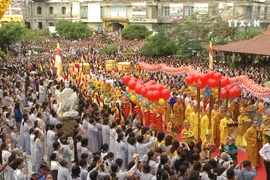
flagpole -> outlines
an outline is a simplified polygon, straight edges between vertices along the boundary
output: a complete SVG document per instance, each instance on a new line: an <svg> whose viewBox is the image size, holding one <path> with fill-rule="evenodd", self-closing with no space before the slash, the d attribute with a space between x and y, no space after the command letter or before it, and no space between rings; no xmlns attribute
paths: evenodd
<svg viewBox="0 0 270 180"><path fill-rule="evenodd" d="M212 45L213 39L213 35L212 37L213 32L210 32L209 35L209 69L210 71L213 70L213 49Z"/></svg>

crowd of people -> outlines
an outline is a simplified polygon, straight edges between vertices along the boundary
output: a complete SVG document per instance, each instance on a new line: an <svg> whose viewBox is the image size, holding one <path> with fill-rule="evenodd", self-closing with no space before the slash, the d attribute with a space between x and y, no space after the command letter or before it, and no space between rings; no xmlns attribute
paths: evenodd
<svg viewBox="0 0 270 180"><path fill-rule="evenodd" d="M248 94L229 103L228 107L224 104L219 105L216 100L211 108L209 104L209 99L202 96L198 98L189 91L183 76L173 76L161 73L150 74L133 68L131 74L138 76L147 74L147 78L166 85L170 88L172 95L170 99L164 106L166 111L162 114L164 125L164 131L157 132L153 126L149 127L144 125L144 113L142 108L137 106L122 96L121 92L126 90L121 78L123 73L119 72L109 73L104 70L106 60L129 61L135 67L138 62L159 63L166 63L174 67L185 65L190 65L203 72L207 71L205 61L197 57L187 62L176 56L155 58L145 57L139 54L139 48L144 41L119 39L117 32L107 35L95 35L89 40L72 41L68 40L61 40L61 55L64 68L68 68L68 64L78 60L83 52L85 60L91 64L90 85L82 92L77 84L65 82L79 95L79 116L72 132L72 138L63 130L64 126L58 110L59 104L57 97L64 87L50 71L50 64L51 54L55 52L55 45L54 40L49 38L42 43L16 44L12 46L15 51L22 47L32 51L20 56L7 55L7 61L1 62L0 83L1 112L0 132L1 155L0 164L0 178L11 180L24 180L32 178L43 178L57 180L135 179L148 180L161 180L174 179L189 180L232 179L249 180L256 178L259 154L264 158L268 180L270 178L269 145L264 135L259 138L258 132L264 132L270 130L270 115L269 102L263 99L254 97ZM214 69L229 77L242 74L256 78L257 82L262 84L269 79L269 69L257 63L246 62L246 68L232 70L225 64L219 64ZM111 56L102 53L102 48L106 47L111 41L120 46L118 53ZM247 147L248 160L237 162L237 146ZM111 88L104 96L97 85L110 82ZM36 53L35 47L44 47L45 53ZM124 113L125 103L129 106L129 113ZM213 155L217 148L219 151L214 158ZM128 49L133 53L127 54ZM39 64L43 66L41 71Z"/></svg>

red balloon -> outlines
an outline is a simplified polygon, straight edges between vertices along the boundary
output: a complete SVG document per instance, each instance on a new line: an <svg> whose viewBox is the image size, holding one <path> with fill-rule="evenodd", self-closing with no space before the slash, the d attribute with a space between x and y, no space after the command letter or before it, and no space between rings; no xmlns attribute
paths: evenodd
<svg viewBox="0 0 270 180"><path fill-rule="evenodd" d="M225 86L230 84L230 82L229 78L225 77L221 79L221 87L225 87Z"/></svg>
<svg viewBox="0 0 270 180"><path fill-rule="evenodd" d="M230 98L234 98L237 97L237 92L236 88L231 88L229 91L229 96Z"/></svg>
<svg viewBox="0 0 270 180"><path fill-rule="evenodd" d="M213 78L213 77L215 73L212 71L210 71L207 73L209 78Z"/></svg>
<svg viewBox="0 0 270 180"><path fill-rule="evenodd" d="M203 89L206 85L206 83L199 80L197 83L197 86L201 89Z"/></svg>
<svg viewBox="0 0 270 180"><path fill-rule="evenodd" d="M236 93L236 97L242 96L241 95L241 89L239 88L235 88Z"/></svg>
<svg viewBox="0 0 270 180"><path fill-rule="evenodd" d="M191 76L187 76L186 79L186 83L190 85L191 84L194 82L194 78Z"/></svg>
<svg viewBox="0 0 270 180"><path fill-rule="evenodd" d="M220 73L214 73L213 78L214 79L218 81L222 79L222 74Z"/></svg>
<svg viewBox="0 0 270 180"><path fill-rule="evenodd" d="M128 87L132 90L134 90L136 86L136 81L134 80L130 80L128 83Z"/></svg>
<svg viewBox="0 0 270 180"><path fill-rule="evenodd" d="M140 94L145 97L146 96L146 92L147 92L145 87L142 87L140 90Z"/></svg>
<svg viewBox="0 0 270 180"><path fill-rule="evenodd" d="M146 86L145 87L146 92L150 91L151 85L148 85Z"/></svg>
<svg viewBox="0 0 270 180"><path fill-rule="evenodd" d="M158 90L154 90L153 93L154 99L153 100L157 101L161 98L161 94Z"/></svg>
<svg viewBox="0 0 270 180"><path fill-rule="evenodd" d="M123 75L122 80L125 85L127 85L130 80L130 77L128 76L124 76Z"/></svg>
<svg viewBox="0 0 270 180"><path fill-rule="evenodd" d="M194 82L195 82L199 79L200 75L201 74L196 74L192 76L194 77L193 78Z"/></svg>
<svg viewBox="0 0 270 180"><path fill-rule="evenodd" d="M201 74L199 78L202 82L206 83L208 80L209 79L207 74Z"/></svg>
<svg viewBox="0 0 270 180"><path fill-rule="evenodd" d="M168 100L169 99L171 95L169 90L167 89L163 89L161 92L161 98L165 99L163 100Z"/></svg>
<svg viewBox="0 0 270 180"><path fill-rule="evenodd" d="M230 85L226 85L225 88L227 90L229 90L233 88L232 85L228 84Z"/></svg>
<svg viewBox="0 0 270 180"><path fill-rule="evenodd" d="M154 90L152 91L156 90L157 90L157 89L156 85L150 85L150 90Z"/></svg>
<svg viewBox="0 0 270 180"><path fill-rule="evenodd" d="M136 87L135 88L135 92L138 94L140 94L141 89L143 86L142 85L137 83Z"/></svg>
<svg viewBox="0 0 270 180"><path fill-rule="evenodd" d="M153 80L150 80L148 83L152 85L156 84L157 83Z"/></svg>
<svg viewBox="0 0 270 180"><path fill-rule="evenodd" d="M220 93L221 100L222 99L226 99L227 97L227 91L226 90L222 90Z"/></svg>
<svg viewBox="0 0 270 180"><path fill-rule="evenodd" d="M214 88L218 86L218 81L214 79L210 79L207 81L207 85L210 87Z"/></svg>
<svg viewBox="0 0 270 180"><path fill-rule="evenodd" d="M146 91L145 87L142 87L140 90L140 94L145 97L146 95Z"/></svg>
<svg viewBox="0 0 270 180"><path fill-rule="evenodd" d="M165 88L160 84L157 84L155 85L157 90L160 92Z"/></svg>

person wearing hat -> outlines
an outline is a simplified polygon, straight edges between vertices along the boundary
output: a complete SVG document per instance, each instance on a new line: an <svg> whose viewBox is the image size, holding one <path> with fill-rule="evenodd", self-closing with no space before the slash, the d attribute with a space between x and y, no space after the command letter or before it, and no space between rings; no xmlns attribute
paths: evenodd
<svg viewBox="0 0 270 180"><path fill-rule="evenodd" d="M233 134L235 129L234 127L228 127L228 124L230 124L234 122L231 117L232 117L231 114L231 112L229 111L227 112L226 113L226 117L221 120L220 123L220 143L224 145L226 144L226 140L228 135Z"/></svg>
<svg viewBox="0 0 270 180"><path fill-rule="evenodd" d="M198 132L199 118L198 108L196 105L194 108L194 111L191 113L189 123L190 123L191 131L194 132L194 137L195 135L196 140L198 140L198 136L199 136Z"/></svg>
<svg viewBox="0 0 270 180"><path fill-rule="evenodd" d="M212 109L211 116L211 128L210 130L213 141L214 140L218 137L219 137L219 132L220 134L219 129L220 120L219 115L218 104L214 104L214 108Z"/></svg>
<svg viewBox="0 0 270 180"><path fill-rule="evenodd" d="M268 143L268 141L266 135L263 133L270 130L270 117L264 116L263 117L263 122L260 128L260 130L262 133L263 146L264 145Z"/></svg>
<svg viewBox="0 0 270 180"><path fill-rule="evenodd" d="M204 134L205 138L203 139L202 140L202 146L201 157L205 159L210 159L211 157L211 152L212 154L215 150L215 147L214 149L215 145L213 139L212 137L211 139L211 134L210 130L206 130Z"/></svg>
<svg viewBox="0 0 270 180"><path fill-rule="evenodd" d="M236 145L239 146L246 147L246 141L244 136L246 131L247 130L246 125L251 122L251 120L248 116L246 111L242 108L240 108L240 114L237 119L238 119L238 133L236 139Z"/></svg>
<svg viewBox="0 0 270 180"><path fill-rule="evenodd" d="M185 118L188 120L190 120L190 116L191 114L194 110L194 102L190 100L191 101L187 101L187 105L188 104L186 109L185 112Z"/></svg>
<svg viewBox="0 0 270 180"><path fill-rule="evenodd" d="M182 103L182 99L179 97L177 97L177 101L173 106L173 110L175 117L175 121L178 127L181 127L183 125L184 117L184 107Z"/></svg>
<svg viewBox="0 0 270 180"><path fill-rule="evenodd" d="M210 127L210 111L211 110L207 109L205 114L202 118L200 122L200 129L201 127L200 132L200 137L202 141L205 139L205 135L206 129L207 131Z"/></svg>
<svg viewBox="0 0 270 180"><path fill-rule="evenodd" d="M182 141L184 143L188 144L189 142L190 141L194 141L192 142L196 143L195 135L193 131L190 129L190 125L189 121L185 120L184 124L184 128L181 133Z"/></svg>
<svg viewBox="0 0 270 180"><path fill-rule="evenodd" d="M245 137L247 144L246 149L247 155L247 159L252 162L252 166L256 167L257 163L258 148L257 143L257 134L258 127L257 129L258 122L255 118L253 122L252 121L252 125L246 132Z"/></svg>

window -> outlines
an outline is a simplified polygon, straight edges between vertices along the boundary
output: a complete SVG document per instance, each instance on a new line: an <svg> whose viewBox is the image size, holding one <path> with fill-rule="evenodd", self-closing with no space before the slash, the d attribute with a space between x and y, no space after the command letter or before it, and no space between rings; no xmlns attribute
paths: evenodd
<svg viewBox="0 0 270 180"><path fill-rule="evenodd" d="M261 7L259 5L257 8L257 18L260 19Z"/></svg>
<svg viewBox="0 0 270 180"><path fill-rule="evenodd" d="M163 16L165 17L169 17L170 13L170 8L168 7L164 7L163 10Z"/></svg>
<svg viewBox="0 0 270 180"><path fill-rule="evenodd" d="M66 14L66 7L62 7L61 10L61 14Z"/></svg>
<svg viewBox="0 0 270 180"><path fill-rule="evenodd" d="M112 6L110 10L111 10L110 13L111 11L110 15L111 13L111 17L126 17L126 7L124 6Z"/></svg>
<svg viewBox="0 0 270 180"><path fill-rule="evenodd" d="M188 16L192 16L194 13L194 7L188 7L187 10L187 14Z"/></svg>
<svg viewBox="0 0 270 180"><path fill-rule="evenodd" d="M83 18L87 18L88 14L88 7L82 7L82 12L81 17Z"/></svg>
<svg viewBox="0 0 270 180"><path fill-rule="evenodd" d="M53 22L49 22L49 26L54 26L54 23Z"/></svg>
<svg viewBox="0 0 270 180"><path fill-rule="evenodd" d="M43 26L42 22L38 22L38 28L39 30L43 28Z"/></svg>
<svg viewBox="0 0 270 180"><path fill-rule="evenodd" d="M53 7L49 7L49 14L53 14L54 12L53 13L54 9Z"/></svg>
<svg viewBox="0 0 270 180"><path fill-rule="evenodd" d="M37 14L42 14L42 8L41 7L37 7Z"/></svg>
<svg viewBox="0 0 270 180"><path fill-rule="evenodd" d="M252 16L252 6L248 6L246 10L246 16L247 18L251 18Z"/></svg>
<svg viewBox="0 0 270 180"><path fill-rule="evenodd" d="M268 7L265 7L264 14L264 19L268 19L267 18Z"/></svg>

